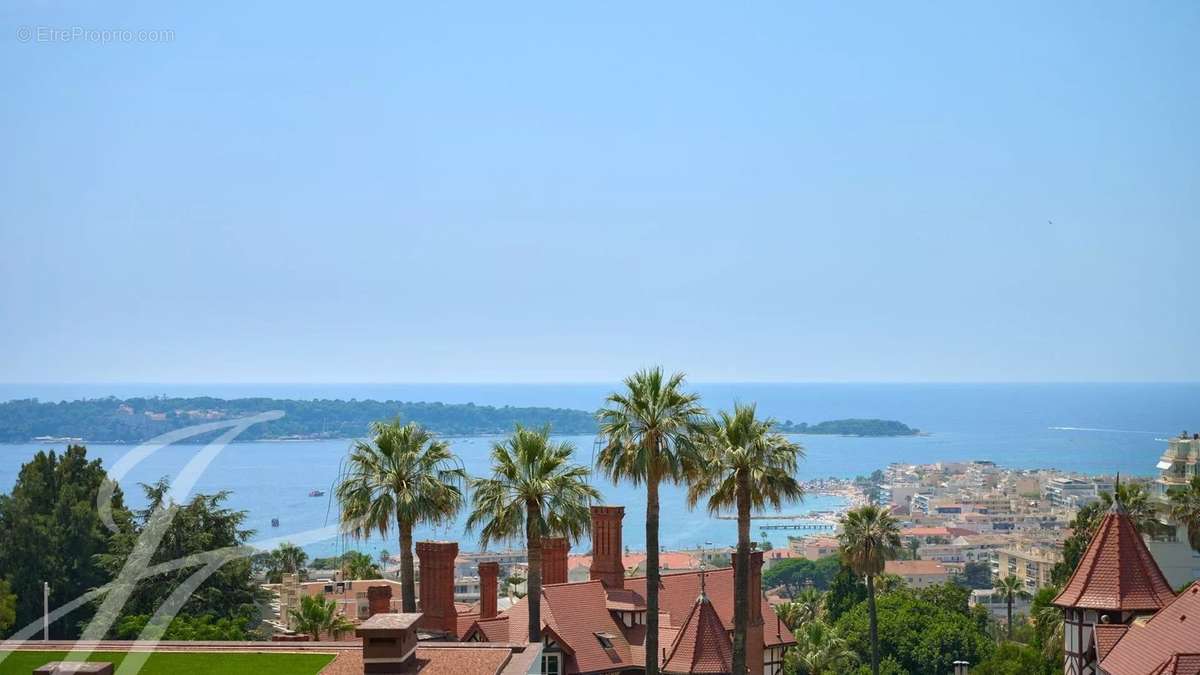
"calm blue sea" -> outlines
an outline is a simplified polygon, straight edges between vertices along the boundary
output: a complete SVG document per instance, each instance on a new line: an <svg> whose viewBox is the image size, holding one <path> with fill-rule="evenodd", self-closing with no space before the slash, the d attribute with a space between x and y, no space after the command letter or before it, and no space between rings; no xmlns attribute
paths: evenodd
<svg viewBox="0 0 1200 675"><path fill-rule="evenodd" d="M1166 437L1185 429L1200 429L1200 384L700 384L694 386L711 408L726 407L736 400L757 402L761 412L783 419L812 422L845 417L874 417L900 420L930 433L922 437L873 439L800 436L808 454L801 468L805 477L852 477L895 462L988 459L1010 467L1054 467L1091 473L1152 474ZM311 488L330 490L348 441L233 443L224 449L196 482L198 491L230 490L230 505L249 511L249 525L263 537L284 537L337 522L327 497L307 497ZM29 397L57 400L104 396L166 395L265 396L284 398L368 398L504 405L543 405L594 410L612 386L601 384L435 384L338 384L182 385L160 384L85 385L4 385L0 385L0 400ZM687 509L681 489L664 491L662 541L667 548L731 542L735 536L734 524ZM186 445L164 448L135 466L122 482L130 504L142 503L136 483L176 474L201 446ZM629 486L597 482L607 502L627 506L625 541L636 549L644 544L644 493ZM0 445L0 490L10 490L20 466L45 445ZM486 472L490 438L456 438L451 441L471 474ZM418 532L418 536L458 540L464 549L475 548L474 538L459 525ZM111 466L133 447L89 445L89 452ZM311 555L326 555L347 545L334 537L305 544ZM837 508L837 499L811 498L788 512ZM592 437L572 437L583 463L592 460ZM396 549L392 542L376 539L352 545L363 550ZM281 519L280 528L269 527L272 517Z"/></svg>

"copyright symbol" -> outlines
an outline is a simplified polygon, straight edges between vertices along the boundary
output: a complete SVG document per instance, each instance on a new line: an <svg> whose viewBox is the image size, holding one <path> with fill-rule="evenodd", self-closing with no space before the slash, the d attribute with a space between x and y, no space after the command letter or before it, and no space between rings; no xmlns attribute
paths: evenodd
<svg viewBox="0 0 1200 675"><path fill-rule="evenodd" d="M32 27L26 26L17 27L16 36L19 42L28 42L32 39L33 33Z"/></svg>

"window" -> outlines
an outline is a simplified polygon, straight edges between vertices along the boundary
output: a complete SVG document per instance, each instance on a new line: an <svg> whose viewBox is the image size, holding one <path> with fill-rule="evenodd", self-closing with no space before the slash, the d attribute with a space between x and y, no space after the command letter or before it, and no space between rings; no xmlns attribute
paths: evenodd
<svg viewBox="0 0 1200 675"><path fill-rule="evenodd" d="M613 647L612 641L615 636L610 633L604 632L595 632L594 634L597 638L603 648L608 649L612 649Z"/></svg>
<svg viewBox="0 0 1200 675"><path fill-rule="evenodd" d="M556 653L542 654L542 667L541 671L543 675L560 675L560 655Z"/></svg>

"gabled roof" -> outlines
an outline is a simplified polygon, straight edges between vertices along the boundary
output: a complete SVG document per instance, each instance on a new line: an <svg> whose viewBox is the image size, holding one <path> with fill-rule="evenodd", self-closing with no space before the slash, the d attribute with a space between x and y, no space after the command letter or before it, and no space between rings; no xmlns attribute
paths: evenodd
<svg viewBox="0 0 1200 675"><path fill-rule="evenodd" d="M615 621L606 606L607 598L603 584L599 581L547 585L542 588L541 614L544 636L560 644L566 657L564 672L574 673L602 672L644 667L644 661L636 659L621 625ZM475 622L472 631L478 631L489 641L527 643L528 617L528 600L523 599L514 604L501 618ZM606 647L599 637L601 632L612 647Z"/></svg>
<svg viewBox="0 0 1200 675"><path fill-rule="evenodd" d="M1172 589L1148 550L1144 541L1119 501L1114 501L1113 506L1104 516L1095 534L1068 582L1053 604L1066 608L1081 608L1116 611L1156 611L1175 598Z"/></svg>
<svg viewBox="0 0 1200 675"><path fill-rule="evenodd" d="M682 674L699 673L713 675L728 675L732 673L732 647L729 636L720 618L705 595L701 595L694 603L692 610L677 633L662 667L663 673Z"/></svg>
<svg viewBox="0 0 1200 675"><path fill-rule="evenodd" d="M659 610L670 615L671 625L680 626L691 611L695 600L700 594L700 572L681 572L660 575ZM706 591L714 609L727 630L732 630L734 609L734 575L731 567L706 571ZM766 647L795 644L795 639L765 600L761 604L761 614L763 622L764 643ZM644 597L646 590L646 577L635 577L625 580L625 587Z"/></svg>
<svg viewBox="0 0 1200 675"><path fill-rule="evenodd" d="M1102 660L1109 654L1112 649L1126 633L1129 627L1124 624L1096 624L1094 627L1094 639L1097 652L1097 661Z"/></svg>
<svg viewBox="0 0 1200 675"><path fill-rule="evenodd" d="M1134 622L1100 662L1101 669L1110 675L1153 675L1183 673L1195 675L1200 671L1200 623L1200 582L1196 582L1148 620Z"/></svg>

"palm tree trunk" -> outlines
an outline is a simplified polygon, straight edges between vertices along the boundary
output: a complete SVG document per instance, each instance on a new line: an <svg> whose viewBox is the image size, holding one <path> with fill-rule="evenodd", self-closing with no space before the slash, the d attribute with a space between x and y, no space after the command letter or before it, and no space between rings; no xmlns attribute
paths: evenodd
<svg viewBox="0 0 1200 675"><path fill-rule="evenodd" d="M869 634L871 646L871 666L873 675L879 675L879 658L878 635L874 577L873 575L866 575L868 595L869 625Z"/></svg>
<svg viewBox="0 0 1200 675"><path fill-rule="evenodd" d="M659 489L657 472L653 466L658 461L656 452L651 461L652 466L647 481L647 519L646 523L647 569L647 604L646 623L647 629L645 641L646 649L646 659L645 675L658 675L659 669L659 603L659 586L660 582L659 561Z"/></svg>
<svg viewBox="0 0 1200 675"><path fill-rule="evenodd" d="M1008 640L1011 641L1013 632L1013 604L1014 600L1013 595L1009 594L1007 598L1007 632Z"/></svg>
<svg viewBox="0 0 1200 675"><path fill-rule="evenodd" d="M538 644L542 641L540 629L541 620L540 613L542 566L542 550L541 535L538 525L540 517L540 510L536 505L527 505L526 524L526 534L528 569L527 589L528 615L528 637L530 644Z"/></svg>
<svg viewBox="0 0 1200 675"><path fill-rule="evenodd" d="M412 525L398 519L399 540L401 563L401 586L402 608L404 613L415 613L417 609L415 593L415 582L414 561L412 541Z"/></svg>
<svg viewBox="0 0 1200 675"><path fill-rule="evenodd" d="M749 567L750 551L750 510L749 487L744 476L739 475L737 479L737 503L738 537L735 567L734 626L732 664L732 672L739 675L746 673L747 663L747 641L749 605L750 581Z"/></svg>

